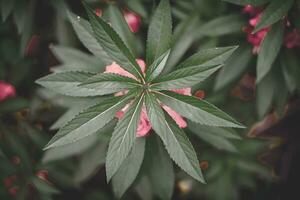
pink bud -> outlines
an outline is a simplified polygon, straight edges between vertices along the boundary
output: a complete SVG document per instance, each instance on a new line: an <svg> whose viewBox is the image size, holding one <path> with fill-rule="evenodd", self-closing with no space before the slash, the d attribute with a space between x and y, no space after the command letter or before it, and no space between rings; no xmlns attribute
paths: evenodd
<svg viewBox="0 0 300 200"><path fill-rule="evenodd" d="M286 35L284 39L284 43L285 47L290 49L292 48L299 47L300 45L300 37L296 29L293 30L293 31L287 34Z"/></svg>
<svg viewBox="0 0 300 200"><path fill-rule="evenodd" d="M99 17L101 17L103 12L102 9L98 8L96 9L95 10L95 14Z"/></svg>
<svg viewBox="0 0 300 200"><path fill-rule="evenodd" d="M3 81L0 81L0 101L2 101L8 98L13 97L16 95L16 91L14 87L14 86Z"/></svg>
<svg viewBox="0 0 300 200"><path fill-rule="evenodd" d="M141 20L140 16L139 16L136 14L132 12L126 11L125 10L124 15L125 19L131 31L135 33L139 31Z"/></svg>

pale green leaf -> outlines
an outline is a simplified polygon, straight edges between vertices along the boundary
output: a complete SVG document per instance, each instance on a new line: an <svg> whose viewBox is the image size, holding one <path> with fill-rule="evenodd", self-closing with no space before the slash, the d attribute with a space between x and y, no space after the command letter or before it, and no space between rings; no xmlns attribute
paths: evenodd
<svg viewBox="0 0 300 200"><path fill-rule="evenodd" d="M147 92L145 102L148 117L155 132L159 135L163 142L170 156L178 166L182 168L184 171L197 180L203 183L205 182L200 168L198 159L193 147L188 138L185 134L169 116L163 112L163 111L153 94Z"/></svg>
<svg viewBox="0 0 300 200"><path fill-rule="evenodd" d="M127 157L122 164L119 169L113 177L112 180L113 190L115 195L119 198L121 198L126 191L132 184L136 178L139 172L142 163L144 158L145 146L145 138L137 138L135 142L130 153Z"/></svg>
<svg viewBox="0 0 300 200"><path fill-rule="evenodd" d="M161 0L160 3L155 11L154 15L153 15L149 26L148 33L147 43L146 60L147 66L149 66L158 58L167 51L171 47L172 31L172 26L171 11L169 3L169 0Z"/></svg>
<svg viewBox="0 0 300 200"><path fill-rule="evenodd" d="M170 107L181 115L195 122L205 125L213 126L230 127L242 128L243 126L237 122L232 118L228 115L216 107L209 103L205 101L192 96L182 95L174 92L168 91L162 91L156 93L156 95L160 101Z"/></svg>
<svg viewBox="0 0 300 200"><path fill-rule="evenodd" d="M139 122L140 115L143 103L144 95L142 94L136 98L134 102L126 112L124 116L120 120L114 130L109 146L106 161L106 166L107 182L112 178L128 155L129 154L136 139L136 133Z"/></svg>

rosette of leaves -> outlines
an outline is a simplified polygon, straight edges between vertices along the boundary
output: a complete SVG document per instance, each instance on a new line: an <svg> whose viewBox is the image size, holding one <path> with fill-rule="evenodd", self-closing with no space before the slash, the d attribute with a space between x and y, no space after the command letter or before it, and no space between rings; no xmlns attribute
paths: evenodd
<svg viewBox="0 0 300 200"><path fill-rule="evenodd" d="M137 64L131 51L115 30L103 19L97 16L91 8L85 3L84 4L90 20L90 23L79 17L77 22L73 19L73 25L80 39L95 56L107 61L114 61L124 69L136 77L134 78L126 77L111 73L98 73L84 69L72 71L57 72L42 78L37 81L40 85L64 95L76 97L89 100L93 97L103 96L99 102L83 110L64 125L50 141L45 149L56 147L76 142L95 133L99 134L115 118L116 112L128 105L130 105L125 114L117 123L111 137L106 158L106 167L107 181L113 180L114 191L118 196L122 195L135 179L143 162L145 147L150 157L155 153L155 160L162 160L156 163L161 170L152 171L153 176L162 179L167 175L166 180L168 181L159 196L164 199L170 199L173 188L174 176L170 169L169 157L164 154L168 153L174 162L188 174L200 182L205 183L199 164L195 150L185 133L161 107L162 103L170 107L181 115L197 123L210 126L239 128L244 127L221 110L206 101L190 96L180 95L170 90L188 88L204 80L220 68L237 47L230 47L216 48L198 52L179 64L173 72L165 74L164 69L172 47L172 25L170 4L167 0L162 0L158 6L150 22L146 47L146 62L147 68L144 74ZM150 139L145 146L146 137L136 138L141 110L145 106L153 131L161 140ZM114 93L125 90L129 92L122 96L115 96ZM163 143L166 151L161 147Z"/></svg>

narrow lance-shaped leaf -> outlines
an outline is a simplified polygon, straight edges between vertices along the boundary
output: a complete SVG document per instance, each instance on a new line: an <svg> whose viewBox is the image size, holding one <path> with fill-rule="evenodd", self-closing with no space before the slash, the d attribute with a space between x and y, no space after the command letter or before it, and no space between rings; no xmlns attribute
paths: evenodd
<svg viewBox="0 0 300 200"><path fill-rule="evenodd" d="M197 157L192 145L189 140L185 134L169 116L163 112L163 111L153 94L147 92L145 101L147 112L148 117L155 132L159 135L163 142L170 156L175 162L179 166L188 174L193 177L197 180L201 182L205 182L201 171Z"/></svg>
<svg viewBox="0 0 300 200"><path fill-rule="evenodd" d="M263 12L259 22L256 26L253 32L255 33L256 32L263 28L272 24L278 21L284 17L292 6L294 2L294 0L283 0L285 1L279 0L272 0L265 10Z"/></svg>
<svg viewBox="0 0 300 200"><path fill-rule="evenodd" d="M132 52L136 55L137 49L137 44L136 39L134 35L131 31L128 25L128 24L124 18L122 13L120 12L119 8L114 5L109 5L107 11L109 21L111 24L113 28L120 36L122 40L123 40L127 47L129 47Z"/></svg>
<svg viewBox="0 0 300 200"><path fill-rule="evenodd" d="M271 69L276 58L281 48L284 32L284 28L282 23L277 23L279 24L274 25L270 31L268 32L263 41L260 50L258 57L257 64L257 78L256 82L259 83L268 73Z"/></svg>
<svg viewBox="0 0 300 200"><path fill-rule="evenodd" d="M118 91L142 86L139 82L131 78L111 73L100 73L88 79L79 85L79 87L84 87L99 90L110 90L114 91L118 90Z"/></svg>
<svg viewBox="0 0 300 200"><path fill-rule="evenodd" d="M118 198L121 198L128 188L129 188L136 178L139 172L142 163L144 158L145 146L145 138L137 138L131 152L130 153L124 161L119 169L113 177L112 180L113 190L115 194Z"/></svg>
<svg viewBox="0 0 300 200"><path fill-rule="evenodd" d="M51 47L50 45L51 52L52 51L57 59L61 62L64 67L64 69L59 69L61 68L57 67L58 69L56 70L73 71L82 71L86 72L97 73L103 71L103 70L106 65L106 64L96 57L94 56L89 55L78 50L73 48L63 46L53 45Z"/></svg>
<svg viewBox="0 0 300 200"><path fill-rule="evenodd" d="M101 102L101 103L91 107L84 111L78 115L66 125L58 131L58 132L50 141L46 147L47 150L52 147L59 146L72 143L92 134L106 125L110 121L114 118L116 112L122 108L128 103L132 96L132 94L129 94L123 97L113 97Z"/></svg>
<svg viewBox="0 0 300 200"><path fill-rule="evenodd" d="M106 165L107 181L111 181L110 180L120 167L123 162L126 158L131 150L135 140L136 140L136 133L139 122L140 115L143 103L144 95L145 94L141 94L134 102L126 112L124 116L120 120L114 130L109 146L106 161Z"/></svg>
<svg viewBox="0 0 300 200"><path fill-rule="evenodd" d="M81 72L69 71L71 72L66 72L51 74L42 78L37 80L36 82L41 85L55 92L65 95L78 97L97 96L101 95L110 94L120 91L127 87L129 86L127 85L122 86L124 87L117 87L111 88L111 82L107 81L102 83L102 88L93 89L80 86L79 85L90 78L96 74L92 74L94 73Z"/></svg>
<svg viewBox="0 0 300 200"><path fill-rule="evenodd" d="M151 64L171 47L172 29L171 11L170 7L169 2L168 0L161 0L161 1L156 10L151 20L150 25L148 31L147 45L146 60L147 66L151 66Z"/></svg>
<svg viewBox="0 0 300 200"><path fill-rule="evenodd" d="M109 24L104 21L101 17L97 17L96 15L90 7L83 0L83 3L89 16L91 25L94 31L95 36L97 40L109 56L123 68L137 77L142 78L143 76L140 68L136 62L135 59L130 51L126 46L118 34L113 30Z"/></svg>
<svg viewBox="0 0 300 200"><path fill-rule="evenodd" d="M205 125L215 126L228 127L233 127L242 128L243 126L241 125L228 115L216 107L209 103L205 101L192 96L178 94L174 92L168 91L162 91L156 93L156 95L162 103L166 104L181 115L195 122Z"/></svg>
<svg viewBox="0 0 300 200"><path fill-rule="evenodd" d="M146 73L146 80L149 81L150 81L157 77L163 70L165 66L167 61L170 54L170 50L169 50L163 54L153 62L151 66L147 68Z"/></svg>
<svg viewBox="0 0 300 200"><path fill-rule="evenodd" d="M222 47L207 49L202 50L196 53L178 65L178 69L190 67L213 65L220 65L225 63L225 62L232 54L238 47L239 46L230 46L228 47Z"/></svg>
<svg viewBox="0 0 300 200"><path fill-rule="evenodd" d="M69 12L68 15L70 21L79 39L87 49L107 65L113 62L113 61L107 54L94 37L93 29L92 28L88 21L79 17L80 16L75 16L73 13Z"/></svg>
<svg viewBox="0 0 300 200"><path fill-rule="evenodd" d="M202 66L190 67L173 71L173 72L163 76L160 76L153 80L152 85L149 87L154 90L161 90L178 89L190 87L204 80L220 68L223 65L209 65L207 66Z"/></svg>
<svg viewBox="0 0 300 200"><path fill-rule="evenodd" d="M271 0L221 0L224 1L232 3L239 5L249 5L249 4L254 6L258 6L266 3L270 1Z"/></svg>
<svg viewBox="0 0 300 200"><path fill-rule="evenodd" d="M146 172L148 176L152 187L154 195L155 194L162 199L171 199L173 193L174 187L175 178L172 161L164 147L158 135L153 134L147 138L146 153L145 160L143 165L146 169Z"/></svg>

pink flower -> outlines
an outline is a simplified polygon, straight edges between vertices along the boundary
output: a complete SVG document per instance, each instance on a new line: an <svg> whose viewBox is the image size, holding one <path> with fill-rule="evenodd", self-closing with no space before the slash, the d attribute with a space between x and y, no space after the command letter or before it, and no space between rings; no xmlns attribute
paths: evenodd
<svg viewBox="0 0 300 200"><path fill-rule="evenodd" d="M300 45L300 37L296 29L293 30L293 31L287 34L286 35L284 39L284 43L285 47L290 49L292 48L299 47Z"/></svg>
<svg viewBox="0 0 300 200"><path fill-rule="evenodd" d="M268 31L269 31L271 27L267 27L262 29L255 33L252 33L254 29L259 22L261 17L262 9L248 5L244 7L243 12L243 13L247 13L254 17L252 17L249 21L249 25L248 26L243 28L243 30L246 34L247 32L247 41L253 45L253 53L256 54L259 52L261 44Z"/></svg>
<svg viewBox="0 0 300 200"><path fill-rule="evenodd" d="M2 101L8 98L13 97L17 94L16 93L14 86L3 81L0 81L0 101Z"/></svg>
<svg viewBox="0 0 300 200"><path fill-rule="evenodd" d="M101 17L103 12L102 9L98 8L95 9L95 14L99 17Z"/></svg>
<svg viewBox="0 0 300 200"><path fill-rule="evenodd" d="M125 10L124 15L125 19L131 31L135 33L139 31L141 21L140 16L139 16L136 14L132 12L126 11Z"/></svg>
<svg viewBox="0 0 300 200"><path fill-rule="evenodd" d="M143 137L149 134L152 127L147 115L146 112L145 106L143 106L142 109L140 116L140 120L138 125L136 137ZM106 67L105 73L113 73L132 78L136 79L133 75L126 71L117 64L114 61L112 64ZM162 108L170 115L180 128L185 128L187 125L186 121L176 112L169 107L165 105L162 105ZM181 89L175 89L171 91L181 94L191 96L191 88L185 88ZM116 113L116 117L119 119L123 117L127 109L128 109L129 105L126 105L124 108ZM136 59L136 61L139 65L140 66L143 73L145 72L146 67L145 62L141 59ZM114 95L119 96L123 95L127 93L127 91L121 91L117 93Z"/></svg>

